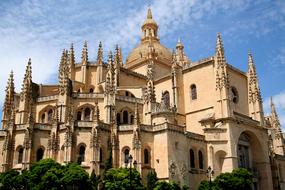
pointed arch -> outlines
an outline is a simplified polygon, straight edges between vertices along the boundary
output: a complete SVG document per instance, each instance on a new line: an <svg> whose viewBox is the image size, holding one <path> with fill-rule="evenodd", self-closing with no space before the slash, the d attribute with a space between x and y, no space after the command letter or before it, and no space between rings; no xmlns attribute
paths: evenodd
<svg viewBox="0 0 285 190"><path fill-rule="evenodd" d="M197 98L197 88L195 84L193 84L190 86L190 90L191 98L192 100L196 100Z"/></svg>

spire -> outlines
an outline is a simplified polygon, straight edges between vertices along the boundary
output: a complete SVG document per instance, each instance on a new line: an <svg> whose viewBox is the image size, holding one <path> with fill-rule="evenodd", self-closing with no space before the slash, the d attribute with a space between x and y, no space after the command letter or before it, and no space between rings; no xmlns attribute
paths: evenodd
<svg viewBox="0 0 285 190"><path fill-rule="evenodd" d="M224 53L224 49L222 41L221 35L219 32L217 35L216 47L216 51L215 53L216 61L215 66L217 70L216 75L216 86L221 89L221 88L226 87L224 88L229 88L229 80L226 68L227 66L225 57Z"/></svg>
<svg viewBox="0 0 285 190"><path fill-rule="evenodd" d="M94 120L97 124L100 120L100 113L98 104L98 100L97 102L96 100L94 109L93 114L93 122Z"/></svg>
<svg viewBox="0 0 285 190"><path fill-rule="evenodd" d="M82 52L82 65L87 65L88 63L88 53L87 44L87 40L86 42L85 40L84 45Z"/></svg>
<svg viewBox="0 0 285 190"><path fill-rule="evenodd" d="M15 91L13 75L13 71L11 71L11 72L8 79L7 86L5 91L6 93L4 105L3 114L3 119L8 119L13 117L12 115L13 111L14 97ZM5 127L4 124L3 122L3 127Z"/></svg>
<svg viewBox="0 0 285 190"><path fill-rule="evenodd" d="M150 7L149 6L147 13L147 19L152 19L152 12Z"/></svg>
<svg viewBox="0 0 285 190"><path fill-rule="evenodd" d="M120 68L121 64L121 59L120 50L118 45L117 44L115 50L114 65L116 69L119 68Z"/></svg>
<svg viewBox="0 0 285 190"><path fill-rule="evenodd" d="M219 33L217 34L216 49L216 55L218 55L224 57L224 49L222 41L221 33Z"/></svg>
<svg viewBox="0 0 285 190"><path fill-rule="evenodd" d="M26 71L24 77L23 83L22 85L21 100L23 100L30 97L32 88L31 89L32 81L32 72L31 63L31 59L30 57L28 63L26 67Z"/></svg>
<svg viewBox="0 0 285 190"><path fill-rule="evenodd" d="M102 43L100 40L99 44L97 56L97 63L98 65L102 65L103 63L103 50Z"/></svg>
<svg viewBox="0 0 285 190"><path fill-rule="evenodd" d="M75 59L74 50L73 43L71 43L71 45L69 53L69 63L71 66L75 64Z"/></svg>
<svg viewBox="0 0 285 190"><path fill-rule="evenodd" d="M276 127L280 127L280 124L278 115L276 110L275 105L273 102L273 100L271 96L270 98L270 102L271 112L271 116L274 123Z"/></svg>
<svg viewBox="0 0 285 190"><path fill-rule="evenodd" d="M180 37L179 37L176 45L176 49L184 49L184 46L181 41Z"/></svg>
<svg viewBox="0 0 285 190"><path fill-rule="evenodd" d="M5 89L6 93L4 107L9 106L11 106L14 100L14 92L15 88L14 86L13 71L11 71L8 79L6 90Z"/></svg>
<svg viewBox="0 0 285 190"><path fill-rule="evenodd" d="M249 101L252 102L258 101L262 101L261 98L260 90L259 88L257 76L255 65L253 59L253 57L250 51L249 50L248 57L248 77L249 95Z"/></svg>
<svg viewBox="0 0 285 190"><path fill-rule="evenodd" d="M68 58L68 54L66 50L64 49L62 53L62 55L59 67L59 77L58 75L59 83L59 87L60 85L59 90L61 95L62 95L67 92L68 83L69 75L69 66L67 62Z"/></svg>

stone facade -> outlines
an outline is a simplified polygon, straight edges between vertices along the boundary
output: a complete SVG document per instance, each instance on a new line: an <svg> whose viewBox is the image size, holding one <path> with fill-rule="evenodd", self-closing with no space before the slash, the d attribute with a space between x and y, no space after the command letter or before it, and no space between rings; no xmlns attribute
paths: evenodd
<svg viewBox="0 0 285 190"><path fill-rule="evenodd" d="M143 34L140 43L128 56L124 64L121 49L117 46L114 53L110 52L107 61L103 61L103 45L99 43L97 61L88 60L88 49L85 41L82 53L82 62L75 63L73 46L68 50L63 50L59 68L59 83L55 85L35 84L32 79L31 59L29 60L20 94L14 91L13 72L9 77L3 111L2 126L0 133L0 145L2 153L0 156L2 173L10 168L21 170L30 167L32 163L43 158L51 158L61 163L78 162L89 174L94 169L98 175L104 171L104 162L112 153L113 167L125 167L125 161L130 153L137 162L137 168L145 182L148 171L155 169L160 179L177 181L180 185L187 185L192 189L196 189L201 180L206 179L206 170L210 165L214 171L214 177L223 172L229 172L238 167L246 167L254 173L254 188L266 190L284 188L285 174L284 138L275 108L272 101L272 115L264 117L260 92L254 62L250 52L248 60L248 71L244 72L228 64L225 57L221 35L217 34L216 50L213 56L194 62L185 55L182 41L178 41L175 51L172 52L161 44L158 35L158 24L153 20L150 8L141 29Z"/></svg>

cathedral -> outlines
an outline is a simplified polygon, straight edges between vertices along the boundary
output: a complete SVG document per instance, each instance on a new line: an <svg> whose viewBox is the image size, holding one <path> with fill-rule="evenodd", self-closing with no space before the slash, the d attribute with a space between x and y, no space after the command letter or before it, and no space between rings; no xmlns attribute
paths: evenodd
<svg viewBox="0 0 285 190"><path fill-rule="evenodd" d="M264 115L260 90L255 66L252 54L248 53L248 70L244 72L227 63L221 35L217 35L215 52L212 56L193 62L185 53L183 44L179 39L173 52L161 44L158 34L158 25L153 18L150 8L141 27L142 35L140 42L123 61L121 49L119 45L107 55L103 55L103 44L99 44L96 60L89 60L87 42L84 43L81 62L75 62L73 45L67 50L63 50L58 70L58 84L37 84L32 80L31 58L28 62L20 93L14 91L13 71L8 80L2 115L2 128L0 132L0 171L29 169L32 163L47 158L51 158L62 164L73 162L80 164L89 174L94 170L99 176L104 170L104 162L112 157L113 167L135 167L141 174L143 183L149 171L156 170L159 180L175 181L181 185L187 185L192 190L196 189L201 181L207 179L207 169L212 168L211 176L214 178L223 172L229 172L238 167L246 168L253 173L253 189L262 190L285 189L285 142L276 110L273 101L271 101L271 113L268 117Z"/></svg>

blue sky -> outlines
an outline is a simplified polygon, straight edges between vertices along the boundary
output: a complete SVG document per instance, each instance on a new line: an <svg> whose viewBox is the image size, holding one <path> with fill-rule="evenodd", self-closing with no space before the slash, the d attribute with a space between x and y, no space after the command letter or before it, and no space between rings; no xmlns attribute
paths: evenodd
<svg viewBox="0 0 285 190"><path fill-rule="evenodd" d="M62 49L69 48L70 44L74 43L76 54L76 60L80 60L84 40L88 41L89 58L95 60L99 41L103 42L105 53L115 48L115 44L119 44L123 50L124 58L139 42L141 34L140 27L146 15L147 6L151 6L154 18L159 25L159 35L162 43L173 50L179 36L183 42L187 56L193 61L210 56L214 54L216 37L217 32L222 32L227 62L244 71L247 71L247 54L250 49L253 54L256 65L266 114L269 110L269 97L273 96L282 125L285 127L285 12L285 0L260 0L256 1L248 0L209 0L205 1L197 0L159 0L155 1L123 0L103 1L99 0L95 1L91 0L80 1L74 0L51 0L47 1L35 0L7 0L0 2L0 62L1 66L0 75L0 100L4 101L4 91L10 70L14 69L16 88L20 89L28 57L32 57L33 81L39 83L56 83L57 77L58 65Z"/></svg>

